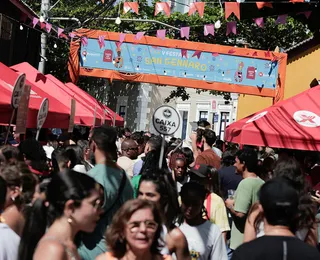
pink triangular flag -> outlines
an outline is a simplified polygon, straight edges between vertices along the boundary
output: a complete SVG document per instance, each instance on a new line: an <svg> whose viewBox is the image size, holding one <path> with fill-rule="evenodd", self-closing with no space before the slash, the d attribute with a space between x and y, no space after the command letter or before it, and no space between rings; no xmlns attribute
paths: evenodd
<svg viewBox="0 0 320 260"><path fill-rule="evenodd" d="M145 32L138 32L135 36L135 40L139 40L144 36Z"/></svg>
<svg viewBox="0 0 320 260"><path fill-rule="evenodd" d="M289 15L285 14L283 15L279 15L275 23L278 24L285 24L287 19L287 16Z"/></svg>
<svg viewBox="0 0 320 260"><path fill-rule="evenodd" d="M46 27L46 23L42 22L44 23L40 23L40 28L43 29Z"/></svg>
<svg viewBox="0 0 320 260"><path fill-rule="evenodd" d="M265 57L271 57L269 49L266 53L265 51Z"/></svg>
<svg viewBox="0 0 320 260"><path fill-rule="evenodd" d="M46 23L46 29L49 34L51 30L52 29L52 25L50 23Z"/></svg>
<svg viewBox="0 0 320 260"><path fill-rule="evenodd" d="M180 34L181 38L182 38L186 37L184 38L189 39L190 29L190 27L181 27L180 30Z"/></svg>
<svg viewBox="0 0 320 260"><path fill-rule="evenodd" d="M84 37L81 38L81 42L83 46L87 46L88 44L88 38L84 36Z"/></svg>
<svg viewBox="0 0 320 260"><path fill-rule="evenodd" d="M228 52L228 54L232 54L236 52L235 48L231 48Z"/></svg>
<svg viewBox="0 0 320 260"><path fill-rule="evenodd" d="M120 43L121 43L125 40L126 34L125 33L121 33L119 39Z"/></svg>
<svg viewBox="0 0 320 260"><path fill-rule="evenodd" d="M76 35L75 33L71 32L70 31L69 36L72 40Z"/></svg>
<svg viewBox="0 0 320 260"><path fill-rule="evenodd" d="M157 38L164 40L166 35L166 30L164 29L160 30L157 30Z"/></svg>
<svg viewBox="0 0 320 260"><path fill-rule="evenodd" d="M256 50L255 52L253 52L252 56L256 57L257 55L258 57L258 54Z"/></svg>
<svg viewBox="0 0 320 260"><path fill-rule="evenodd" d="M39 20L38 18L34 17L33 16L32 25L33 23L33 28L38 24Z"/></svg>
<svg viewBox="0 0 320 260"><path fill-rule="evenodd" d="M230 21L232 22L227 22L227 30L226 35L229 35L231 32L236 35L237 34L236 27L236 22L234 21Z"/></svg>
<svg viewBox="0 0 320 260"><path fill-rule="evenodd" d="M168 2L157 2L155 6L155 10L154 15L155 17L159 12L163 11L169 18L170 16L170 6Z"/></svg>
<svg viewBox="0 0 320 260"><path fill-rule="evenodd" d="M215 52L214 53L213 51L212 56L215 57L219 56L219 53Z"/></svg>
<svg viewBox="0 0 320 260"><path fill-rule="evenodd" d="M102 35L101 34L98 38L98 42L100 49L104 48L105 46L104 38L106 38Z"/></svg>
<svg viewBox="0 0 320 260"><path fill-rule="evenodd" d="M187 51L188 50L182 49L181 48L181 53L182 59L183 57L188 58Z"/></svg>
<svg viewBox="0 0 320 260"><path fill-rule="evenodd" d="M296 14L300 15L298 14L304 14L307 19L309 19L310 15L311 15L312 11L306 11L304 12L300 12Z"/></svg>
<svg viewBox="0 0 320 260"><path fill-rule="evenodd" d="M193 57L197 56L197 57L199 60L202 52L198 50L197 51L196 50L192 56Z"/></svg>
<svg viewBox="0 0 320 260"><path fill-rule="evenodd" d="M64 30L63 29L58 27L58 29L57 34L59 38L60 36L63 32Z"/></svg>
<svg viewBox="0 0 320 260"><path fill-rule="evenodd" d="M213 36L214 36L214 25L212 24L207 24L209 25L204 25L204 35L207 36L210 34Z"/></svg>
<svg viewBox="0 0 320 260"><path fill-rule="evenodd" d="M257 25L258 26L262 28L264 27L264 18L262 17L258 18L255 18L254 20Z"/></svg>

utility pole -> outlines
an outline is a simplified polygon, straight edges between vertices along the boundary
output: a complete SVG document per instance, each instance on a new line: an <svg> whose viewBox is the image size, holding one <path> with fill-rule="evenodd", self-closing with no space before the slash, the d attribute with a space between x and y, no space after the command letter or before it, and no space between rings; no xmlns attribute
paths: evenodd
<svg viewBox="0 0 320 260"><path fill-rule="evenodd" d="M45 63L47 59L46 58L47 39L47 35L46 33L42 33L41 36L41 52L39 65L38 69L41 73L45 73ZM50 0L42 0L41 3L41 16L43 17L44 21L48 21L49 10L50 8Z"/></svg>

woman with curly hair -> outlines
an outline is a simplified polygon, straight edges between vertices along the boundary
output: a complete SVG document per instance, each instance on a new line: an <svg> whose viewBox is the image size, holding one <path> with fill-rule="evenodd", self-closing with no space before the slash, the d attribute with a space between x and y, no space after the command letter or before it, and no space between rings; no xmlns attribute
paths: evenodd
<svg viewBox="0 0 320 260"><path fill-rule="evenodd" d="M175 180L177 184L177 189L179 193L180 191L182 186L189 181L189 176L186 174L188 165L187 164L186 158L183 153L179 152L175 152L177 153L174 153L170 156L169 167L170 168L172 172L172 176L174 180Z"/></svg>

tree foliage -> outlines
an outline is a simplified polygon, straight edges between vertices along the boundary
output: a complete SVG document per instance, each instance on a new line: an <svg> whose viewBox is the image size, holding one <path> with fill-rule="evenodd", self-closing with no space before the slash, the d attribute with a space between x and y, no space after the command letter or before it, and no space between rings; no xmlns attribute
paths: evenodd
<svg viewBox="0 0 320 260"><path fill-rule="evenodd" d="M190 26L190 41L202 42L242 47L244 43L255 49L273 50L278 46L284 50L304 40L310 36L308 28L293 17L288 17L286 25L275 25L275 18L271 17L265 19L265 24L264 28L260 28L251 20L245 20L237 21L237 35L232 35L226 36L226 24L222 10L220 6L208 3L205 8L204 18L202 18L197 14L190 16L178 12L172 13L170 17L160 14L154 17L154 6L155 2L149 5L147 0L141 0L139 3L139 16L132 12L122 15L122 5L120 8L121 18L152 19L160 21L179 28L183 26ZM74 17L80 20L84 28L105 30L118 32L135 33L140 31L144 31L146 35L155 36L158 29L167 29L167 37L171 38L180 39L180 32L155 23L137 22L126 22L122 21L120 25L116 25L113 21L107 20L103 20L104 17L117 17L119 12L119 5L105 0L105 4L91 0L60 0L54 8L49 13L50 17ZM46 73L50 73L65 82L68 78L67 63L69 52L69 45L54 38L49 38L47 49L47 55L48 61L46 65ZM107 81L104 79L96 78L80 77L79 86L92 94L101 101L105 101ZM214 24L217 20L221 20L221 28L216 29L215 36L204 36L203 31L203 25L208 24ZM185 101L189 96L184 87L179 87L172 91L170 95L166 100L168 101L173 98L180 97ZM68 21L53 21L53 23L67 30L78 29L77 23ZM32 6L40 14L39 5L32 0L25 1ZM230 98L229 94L215 91L210 91L213 95L224 94L226 99ZM228 20L238 20L233 15ZM57 44L57 48L54 48L54 44ZM111 8L106 7L110 4Z"/></svg>

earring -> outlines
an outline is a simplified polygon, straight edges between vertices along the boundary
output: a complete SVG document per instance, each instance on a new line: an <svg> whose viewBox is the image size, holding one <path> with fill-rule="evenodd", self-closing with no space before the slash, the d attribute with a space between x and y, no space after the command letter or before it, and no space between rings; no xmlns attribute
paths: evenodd
<svg viewBox="0 0 320 260"><path fill-rule="evenodd" d="M13 202L15 201L15 197L12 196L11 199Z"/></svg>
<svg viewBox="0 0 320 260"><path fill-rule="evenodd" d="M70 225L72 222L72 218L70 216L67 220Z"/></svg>

